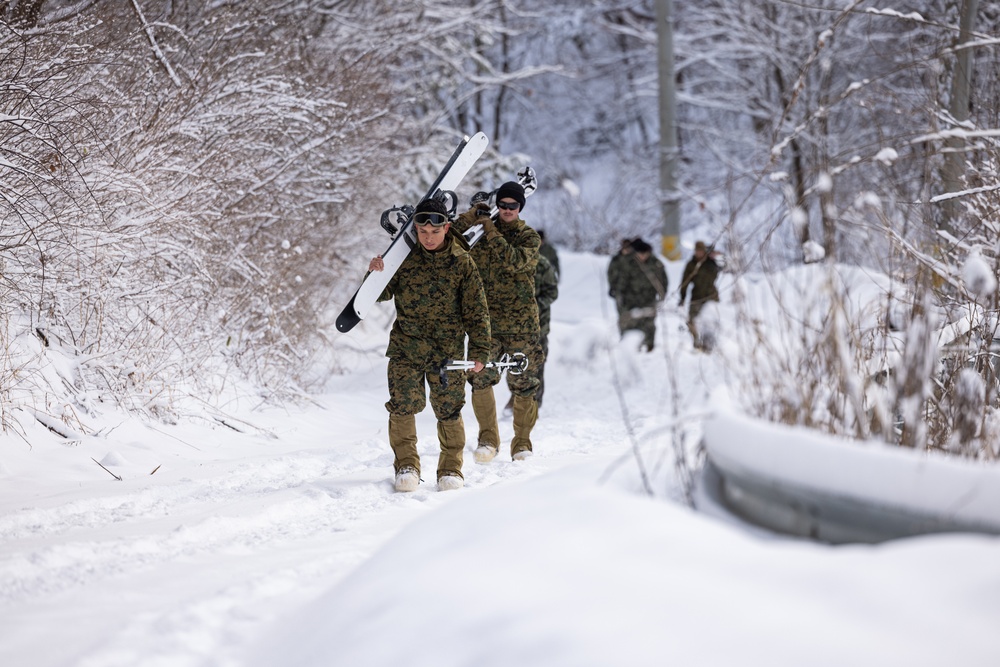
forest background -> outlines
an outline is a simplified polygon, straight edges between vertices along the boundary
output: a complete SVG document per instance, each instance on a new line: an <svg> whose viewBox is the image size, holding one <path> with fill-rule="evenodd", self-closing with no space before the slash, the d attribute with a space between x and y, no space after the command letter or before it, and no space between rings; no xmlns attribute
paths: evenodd
<svg viewBox="0 0 1000 667"><path fill-rule="evenodd" d="M758 2L676 0L672 6L679 162L677 193L660 193L656 5L654 1L357 0L11 0L0 3L0 349L0 422L13 431L26 411L56 431L71 428L75 418L108 404L167 421L181 417L180 397L214 403L232 391L250 391L265 401L304 399L339 367L332 320L355 288L371 255L389 242L377 221L383 208L417 200L462 135L483 129L493 143L459 194L496 186L530 163L541 180L525 217L557 246L610 254L624 237L658 238L663 197L679 201L685 245L700 237L723 250L736 287L723 297L739 304L743 277L772 276L807 262L856 266L885 278L874 311L853 312L850 295L832 271L820 317L781 311L798 343L775 349L754 338L755 321L739 321L745 351L732 371L759 417L993 459L1000 436L996 355L1000 106L1000 5L969 0ZM43 371L37 361L54 346L76 359L74 367Z"/></svg>

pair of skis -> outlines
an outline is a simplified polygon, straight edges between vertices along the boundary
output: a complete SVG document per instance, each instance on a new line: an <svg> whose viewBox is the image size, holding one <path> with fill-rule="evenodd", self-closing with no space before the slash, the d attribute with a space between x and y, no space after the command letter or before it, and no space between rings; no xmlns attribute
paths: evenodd
<svg viewBox="0 0 1000 667"><path fill-rule="evenodd" d="M365 317L417 242L413 218L415 207L399 206L384 211L380 219L381 226L393 236L393 240L382 256L384 270L369 273L336 320L336 328L343 333L350 331ZM454 190L486 150L488 139L483 132L479 132L461 142L420 202L435 198L441 200L452 214L456 210L457 200ZM534 171L526 166L518 175L518 181L524 189L527 198L537 187ZM482 224L472 226L463 234L471 247L481 238L484 232ZM486 195L485 202L492 204L491 215L497 215L494 191ZM391 223L390 216L396 212L396 224Z"/></svg>
<svg viewBox="0 0 1000 667"><path fill-rule="evenodd" d="M398 210L403 214L400 226L387 250L382 255L384 270L369 273L336 320L337 331L346 332L354 328L366 315L417 242L413 221L413 209L402 206ZM453 207L455 202L454 190L486 150L488 139L484 133L480 132L470 138L465 137L420 202L433 198L451 198ZM388 215L382 214L383 227L392 233L392 229L388 225Z"/></svg>
<svg viewBox="0 0 1000 667"><path fill-rule="evenodd" d="M537 182L534 171L529 165L517 173L517 182L523 187L525 199L537 189ZM474 196L472 202L473 204L481 201L490 205L490 217L497 217L498 211L495 200L497 190L488 193L482 192ZM484 226L480 223L469 228L463 234L470 247L474 246L485 233Z"/></svg>

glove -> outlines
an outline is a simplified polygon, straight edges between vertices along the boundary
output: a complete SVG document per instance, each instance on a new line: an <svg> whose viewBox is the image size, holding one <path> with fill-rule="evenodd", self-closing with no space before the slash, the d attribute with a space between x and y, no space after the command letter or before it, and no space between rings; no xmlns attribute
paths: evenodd
<svg viewBox="0 0 1000 667"><path fill-rule="evenodd" d="M491 211L489 205L485 203L481 202L474 205L473 208L477 217L487 216L488 218L491 214Z"/></svg>
<svg viewBox="0 0 1000 667"><path fill-rule="evenodd" d="M483 203L487 205L491 194L485 191L480 191L475 193L472 197L470 202L470 206L475 207L479 204Z"/></svg>
<svg viewBox="0 0 1000 667"><path fill-rule="evenodd" d="M488 215L483 217L479 217L476 221L483 225L484 234L489 237L498 233L493 219Z"/></svg>

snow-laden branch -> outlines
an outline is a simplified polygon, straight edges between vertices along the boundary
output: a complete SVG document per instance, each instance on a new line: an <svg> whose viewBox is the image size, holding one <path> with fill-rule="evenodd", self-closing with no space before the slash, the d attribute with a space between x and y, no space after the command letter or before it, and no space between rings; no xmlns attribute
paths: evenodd
<svg viewBox="0 0 1000 667"><path fill-rule="evenodd" d="M993 129L971 130L956 128L920 135L909 141L910 144L920 144L929 141L954 138L961 138L965 139L989 137L1000 137L1000 129Z"/></svg>
<svg viewBox="0 0 1000 667"><path fill-rule="evenodd" d="M982 193L1000 191L1000 185L991 185L954 192L945 193L935 196L930 199L930 203L937 203L961 197L964 197Z"/></svg>
<svg viewBox="0 0 1000 667"><path fill-rule="evenodd" d="M138 0L131 0L131 3L138 17L154 53L156 57L164 67L174 84L178 87L182 87L182 83L160 48L156 40L151 27L148 23L139 5Z"/></svg>

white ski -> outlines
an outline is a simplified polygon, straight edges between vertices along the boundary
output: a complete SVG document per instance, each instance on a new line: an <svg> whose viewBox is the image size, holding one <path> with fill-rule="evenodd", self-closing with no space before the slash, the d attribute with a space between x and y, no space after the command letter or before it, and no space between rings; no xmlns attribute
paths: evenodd
<svg viewBox="0 0 1000 667"><path fill-rule="evenodd" d="M417 243L411 209L409 214L390 245L382 255L384 270L370 273L364 278L361 285L336 320L337 329L341 332L349 331L360 322L375 303L395 273ZM434 197L440 193L453 191L467 174L475 163L483 154L488 144L488 139L484 133L480 132L470 138L466 137L456 150L431 187L421 201ZM386 217L382 217L385 226Z"/></svg>

